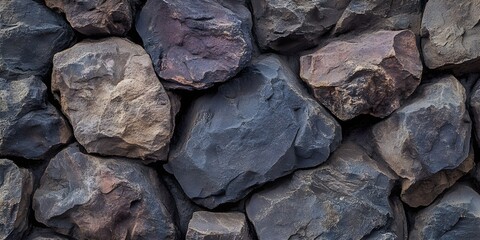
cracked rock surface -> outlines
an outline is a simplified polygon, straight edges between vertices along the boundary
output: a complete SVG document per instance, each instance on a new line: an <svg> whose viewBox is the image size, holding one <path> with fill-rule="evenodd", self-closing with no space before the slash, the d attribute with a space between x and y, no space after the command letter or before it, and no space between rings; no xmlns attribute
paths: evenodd
<svg viewBox="0 0 480 240"><path fill-rule="evenodd" d="M245 216L243 213L235 212L215 212L199 211L194 213L188 227L188 230L186 235L186 239L205 240L209 239L222 240L253 240L250 235L247 221Z"/></svg>

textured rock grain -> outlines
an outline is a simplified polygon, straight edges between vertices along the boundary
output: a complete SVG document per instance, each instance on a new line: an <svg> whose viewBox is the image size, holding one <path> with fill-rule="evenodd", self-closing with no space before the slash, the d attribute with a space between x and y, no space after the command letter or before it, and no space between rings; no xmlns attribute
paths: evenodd
<svg viewBox="0 0 480 240"><path fill-rule="evenodd" d="M250 235L247 221L245 215L238 212L218 213L203 211L199 211L194 213L188 227L188 231L186 235L186 239L191 240L206 240L210 239L221 240L249 240L253 239Z"/></svg>

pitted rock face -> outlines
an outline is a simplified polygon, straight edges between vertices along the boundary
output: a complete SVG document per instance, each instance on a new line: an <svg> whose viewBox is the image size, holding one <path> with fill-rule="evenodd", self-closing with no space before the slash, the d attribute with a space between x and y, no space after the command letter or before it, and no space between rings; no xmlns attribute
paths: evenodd
<svg viewBox="0 0 480 240"><path fill-rule="evenodd" d="M211 239L222 240L250 240L254 239L250 236L248 224L244 214L239 212L215 212L199 211L194 213L188 227L188 231L186 235L186 239L205 240Z"/></svg>
<svg viewBox="0 0 480 240"><path fill-rule="evenodd" d="M147 53L139 46L127 40L116 38L108 38L100 40L81 42L69 49L55 55L52 77L52 90L60 102L63 111L71 122L76 139L90 153L138 158L148 161L165 160L168 153L169 143L173 130L173 114L169 98L154 72L151 61Z"/></svg>
<svg viewBox="0 0 480 240"><path fill-rule="evenodd" d="M79 239L175 239L177 231L173 218L174 207L169 192L159 180L155 171L138 162L120 158L101 158L81 153L76 145L72 145L55 156L50 162L33 197L33 207L36 219L40 222L60 233Z"/></svg>
<svg viewBox="0 0 480 240"><path fill-rule="evenodd" d="M72 134L71 130L66 120L54 106L47 102L47 88L40 78L31 76L30 77L13 80L7 80L0 77L0 156L7 156L18 157L35 160L42 160L48 155L71 140Z"/></svg>
<svg viewBox="0 0 480 240"><path fill-rule="evenodd" d="M256 187L290 173L297 169L315 166L325 161L341 140L341 130L338 124L315 100L310 97L297 78L281 59L274 56L263 56L256 60L236 78L220 86L216 93L204 95L195 101L188 111L179 130L178 142L174 144L169 157L168 169L173 173L187 195L197 203L208 208L214 208L221 204L240 200Z"/></svg>
<svg viewBox="0 0 480 240"><path fill-rule="evenodd" d="M72 42L74 38L74 33L63 18L44 6L40 1L30 0L2 0L0 3L0 77L8 80L17 78L21 76L39 75L43 76L47 74L51 68L51 61L54 54L68 47Z"/></svg>
<svg viewBox="0 0 480 240"><path fill-rule="evenodd" d="M415 183L428 178L445 169L454 169L460 166L467 158L470 148L471 126L470 118L465 106L466 95L463 86L452 76L446 76L421 85L402 107L393 113L390 117L374 126L372 131L378 151L387 164L401 177L405 179L402 192L408 191L408 188L413 187ZM406 199L401 200L410 205L416 205Z"/></svg>
<svg viewBox="0 0 480 240"><path fill-rule="evenodd" d="M376 117L386 117L399 107L406 98L411 95L420 82L423 67L418 51L414 34L408 30L402 31L380 31L358 37L349 41L337 41L329 44L313 53L300 57L300 76L312 89L316 98L335 115L342 120L349 120L361 114L369 114Z"/></svg>
<svg viewBox="0 0 480 240"><path fill-rule="evenodd" d="M131 27L133 22L135 9L141 0L88 0L80 1L58 0L46 0L45 2L48 7L65 14L68 21L73 28L84 35L91 36L98 36L111 35L122 36L127 34Z"/></svg>
<svg viewBox="0 0 480 240"><path fill-rule="evenodd" d="M165 80L168 88L178 88L191 90L196 89L204 89L212 86L216 83L223 82L236 75L251 59L252 51L250 13L242 4L221 4L215 0L196 0L192 1L174 0L148 0L140 13L136 22L136 28L143 41L145 49L150 55L158 75Z"/></svg>

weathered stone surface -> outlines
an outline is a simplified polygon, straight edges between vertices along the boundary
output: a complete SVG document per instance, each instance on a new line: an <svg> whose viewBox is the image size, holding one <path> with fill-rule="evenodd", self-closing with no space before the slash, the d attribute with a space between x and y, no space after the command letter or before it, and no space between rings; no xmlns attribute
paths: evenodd
<svg viewBox="0 0 480 240"><path fill-rule="evenodd" d="M319 38L333 27L351 0L344 0L336 1L326 0L257 0L251 1L255 25L255 32L259 46L265 50L272 50L284 53L292 53L313 47L318 44Z"/></svg>
<svg viewBox="0 0 480 240"><path fill-rule="evenodd" d="M420 29L422 14L421 0L408 0L396 1L374 0L352 0L341 16L336 25L334 30L334 34L338 34L356 30L363 31L381 30L400 30L409 29L418 35Z"/></svg>
<svg viewBox="0 0 480 240"><path fill-rule="evenodd" d="M468 186L464 185L457 185L440 198L436 200L433 204L422 210L415 216L413 225L410 234L409 239L477 239L480 233L480 195Z"/></svg>
<svg viewBox="0 0 480 240"><path fill-rule="evenodd" d="M39 228L35 227L28 235L25 239L26 240L67 240L71 239L67 237L59 234L55 232L50 229L44 228Z"/></svg>
<svg viewBox="0 0 480 240"><path fill-rule="evenodd" d="M480 55L480 48L477 47L480 40L479 34L480 29L479 25L480 17L480 1L462 0L457 1L441 0L429 0L426 5L423 16L421 30L423 55L426 66L431 69L444 68L455 68L456 72L471 71L477 71L479 65Z"/></svg>
<svg viewBox="0 0 480 240"><path fill-rule="evenodd" d="M17 167L12 161L5 159L0 159L0 235L0 239L13 240L20 239L28 227L28 216L31 196L33 185L31 173L28 170Z"/></svg>
<svg viewBox="0 0 480 240"><path fill-rule="evenodd" d="M231 4L224 6L215 0L197 0L193 1L173 0L168 1L162 0L148 0L140 13L136 22L136 28L143 41L145 48L152 58L155 70L160 77L166 80L168 88L197 89L202 89L210 87L216 83L223 82L236 75L250 60L252 53L252 46L250 32L251 26L249 12L244 6L237 4ZM228 9L232 6L236 6L234 10Z"/></svg>
<svg viewBox="0 0 480 240"><path fill-rule="evenodd" d="M178 142L174 144L166 168L173 173L187 195L198 204L212 208L224 203L240 200L254 188L266 182L274 180L297 169L315 166L325 161L341 140L341 130L338 124L303 88L295 75L286 67L285 62L274 56L261 56L236 78L220 86L216 93L204 95L195 101L188 111L179 130Z"/></svg>
<svg viewBox="0 0 480 240"><path fill-rule="evenodd" d="M71 236L77 239L175 239L177 231L173 218L174 207L169 192L159 181L155 171L137 162L120 158L100 158L79 152L78 146L73 145L59 152L50 162L33 197L33 208L37 220L63 234Z"/></svg>
<svg viewBox="0 0 480 240"><path fill-rule="evenodd" d="M122 36L127 34L131 27L133 22L135 10L140 1L141 0L89 0L78 2L79 1L59 0L44 0L47 6L59 12L64 13L68 21L73 28L84 35L91 36L98 36L113 35Z"/></svg>
<svg viewBox="0 0 480 240"><path fill-rule="evenodd" d="M56 14L38 1L32 0L0 0L0 77L8 79L15 78L20 75L30 76L31 75L45 75L51 67L51 60L54 54L68 47L74 38L74 33L62 17Z"/></svg>
<svg viewBox="0 0 480 240"><path fill-rule="evenodd" d="M148 54L139 46L127 40L116 38L108 38L103 40L85 41L77 44L71 48L55 55L52 77L52 91L60 102L62 109L72 124L75 137L88 152L101 154L143 159L147 161L165 160L168 153L169 142L173 131L173 119L170 101L168 96L155 74Z"/></svg>
<svg viewBox="0 0 480 240"><path fill-rule="evenodd" d="M373 239L384 239L390 237L394 238L398 236L395 232L390 230L390 224L394 218L394 211L390 205L389 196L394 183L394 174L373 160L358 146L351 142L345 142L334 152L327 162L314 169L297 171L290 177L275 184L271 187L254 194L247 203L246 212L255 229L259 239L368 239L374 235Z"/></svg>
<svg viewBox="0 0 480 240"><path fill-rule="evenodd" d="M471 92L470 97L469 106L470 104L470 110L472 114L474 123L474 130L476 138L478 143L480 143L480 92L480 81L477 80L476 83Z"/></svg>
<svg viewBox="0 0 480 240"><path fill-rule="evenodd" d="M375 125L372 131L377 150L384 160L404 181L402 192L406 193L415 183L424 184L419 181L427 179L444 170L449 170L457 168L466 160L470 150L471 121L465 106L465 88L452 76L444 76L421 85L402 107L385 120ZM407 198L401 197L403 201L411 206L424 205L420 202L412 202ZM438 194L439 192L425 189L428 194ZM435 196L425 198L432 200Z"/></svg>
<svg viewBox="0 0 480 240"><path fill-rule="evenodd" d="M219 240L249 240L253 238L250 235L247 221L244 214L238 212L218 213L203 211L199 211L194 213L192 218L188 226L188 231L185 239L192 240L212 239Z"/></svg>
<svg viewBox="0 0 480 240"><path fill-rule="evenodd" d="M300 57L300 76L313 90L316 98L342 120L348 120L362 114L368 114L378 117L386 117L400 106L403 101L413 92L420 82L422 71L422 65L416 44L415 35L409 30L402 31L380 31L370 34L363 35L349 41L336 41L329 44L313 53Z"/></svg>
<svg viewBox="0 0 480 240"><path fill-rule="evenodd" d="M30 159L41 159L62 145L67 143L72 136L71 130L66 121L55 107L47 102L47 88L39 77L32 77L23 78L16 80L7 80L0 77L0 156L5 156L20 157Z"/></svg>

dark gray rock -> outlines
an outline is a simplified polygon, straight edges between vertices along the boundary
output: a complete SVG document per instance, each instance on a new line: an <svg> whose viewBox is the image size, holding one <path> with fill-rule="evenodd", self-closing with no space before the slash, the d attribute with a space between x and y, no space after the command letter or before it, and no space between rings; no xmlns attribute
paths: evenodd
<svg viewBox="0 0 480 240"><path fill-rule="evenodd" d="M33 187L32 175L28 170L17 167L14 162L6 159L0 159L0 235L0 239L11 240L20 239L29 226L28 223L28 217L30 205L30 200Z"/></svg>
<svg viewBox="0 0 480 240"><path fill-rule="evenodd" d="M215 212L199 211L194 213L192 218L188 226L188 231L186 237L187 240L207 240L211 239L218 240L249 240L253 239L250 235L248 224L245 216L243 213L235 212L223 212L225 213Z"/></svg>
<svg viewBox="0 0 480 240"><path fill-rule="evenodd" d="M19 75L46 75L51 67L51 61L54 54L68 47L71 43L74 37L74 33L63 18L46 7L40 1L30 0L0 0L0 76L9 80Z"/></svg>
<svg viewBox="0 0 480 240"><path fill-rule="evenodd" d="M174 207L169 191L159 181L156 172L152 169L143 165L139 162L118 158L101 158L81 153L76 145L72 145L55 156L50 162L33 197L33 207L36 219L40 222L60 233L79 239L175 239L177 235L177 229L173 221Z"/></svg>
<svg viewBox="0 0 480 240"><path fill-rule="evenodd" d="M396 224L391 226L397 211L392 209L389 197L395 178L393 173L370 158L361 147L351 142L345 142L334 152L327 162L314 169L297 171L291 176L279 182L275 182L272 186L252 195L246 206L247 216L252 223L260 240L267 239L384 239L393 239L402 235L402 230L397 233L393 230L404 229ZM404 216L400 216L400 223Z"/></svg>
<svg viewBox="0 0 480 240"><path fill-rule="evenodd" d="M12 156L30 159L42 159L47 155L69 141L72 136L72 134L67 122L61 114L54 106L47 102L47 88L39 77L33 77L23 78L16 80L7 80L0 77L0 156Z"/></svg>
<svg viewBox="0 0 480 240"><path fill-rule="evenodd" d="M32 230L25 239L26 240L68 240L71 239L67 237L59 234L50 229L46 228L40 228L36 227L32 229Z"/></svg>
<svg viewBox="0 0 480 240"><path fill-rule="evenodd" d="M465 106L466 95L463 86L452 76L445 76L425 83L419 86L416 91L401 108L394 112L390 117L374 126L372 131L377 150L387 164L403 179L402 194L406 193L418 183L433 176L442 170L458 168L467 158L470 148L471 124L470 118ZM418 199L401 197L404 202L413 207L428 205L439 192L424 187L424 192L417 195ZM432 196L425 198L426 192Z"/></svg>
<svg viewBox="0 0 480 240"><path fill-rule="evenodd" d="M440 239L444 240L451 239L478 239L480 232L480 195L471 188L465 185L456 185L450 190L428 207L420 211L415 215L413 225L410 232L409 239Z"/></svg>
<svg viewBox="0 0 480 240"><path fill-rule="evenodd" d="M446 68L453 68L457 72L476 72L480 64L480 48L478 48L478 44L480 37L478 33L480 30L479 24L480 18L480 1L462 0L455 1L445 0L429 0L426 5L423 16L421 28L422 43L423 55L425 64L429 69Z"/></svg>
<svg viewBox="0 0 480 240"><path fill-rule="evenodd" d="M112 35L123 36L127 34L133 24L135 9L141 0L86 0L81 1L59 0L44 0L47 6L59 12L64 13L68 21L73 28L84 35L91 36L99 36Z"/></svg>
<svg viewBox="0 0 480 240"><path fill-rule="evenodd" d="M173 173L187 195L195 202L209 208L213 208L221 204L240 200L253 189L265 183L286 175L297 169L315 166L325 161L341 140L341 130L338 124L315 100L310 97L297 78L286 66L285 62L274 56L262 56L236 78L220 86L216 93L204 95L195 101L188 111L179 130L178 142L174 144L166 168Z"/></svg>
<svg viewBox="0 0 480 240"><path fill-rule="evenodd" d="M474 125L474 132L478 143L480 143L480 92L480 81L477 80L475 85L472 90L470 95L470 99L469 103L471 112L472 114Z"/></svg>
<svg viewBox="0 0 480 240"><path fill-rule="evenodd" d="M250 13L244 6L230 1L202 0L189 1L177 0L149 0L142 9L136 21L136 28L143 41L145 48L150 55L158 75L165 80L166 88L179 88L191 90L208 88L219 82L223 82L236 75L251 59L252 51Z"/></svg>
<svg viewBox="0 0 480 240"><path fill-rule="evenodd" d="M335 24L351 0L344 0L336 1L328 0L256 0L251 1L253 12L255 26L254 30L260 47L266 50L272 50L284 53L295 53L300 50L308 49L317 45L319 41L319 37L328 32Z"/></svg>

